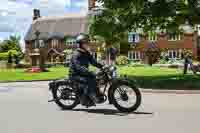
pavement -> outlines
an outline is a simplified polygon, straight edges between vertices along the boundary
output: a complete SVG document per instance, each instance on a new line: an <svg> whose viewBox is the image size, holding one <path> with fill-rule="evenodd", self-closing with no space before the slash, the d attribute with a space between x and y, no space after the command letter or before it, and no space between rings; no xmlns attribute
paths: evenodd
<svg viewBox="0 0 200 133"><path fill-rule="evenodd" d="M108 103L87 109L79 105L74 111L65 111L61 110L53 103L46 102L52 97L48 91L48 82L44 82L33 82L3 83L0 84L0 133L60 133L64 132L69 133L98 133L107 132L120 133L127 132L150 133L199 133L200 131L199 123L200 119L200 94L190 94L162 93L155 93L143 92L142 95L143 98L141 107L136 112L128 114L120 113L111 105L108 105Z"/></svg>

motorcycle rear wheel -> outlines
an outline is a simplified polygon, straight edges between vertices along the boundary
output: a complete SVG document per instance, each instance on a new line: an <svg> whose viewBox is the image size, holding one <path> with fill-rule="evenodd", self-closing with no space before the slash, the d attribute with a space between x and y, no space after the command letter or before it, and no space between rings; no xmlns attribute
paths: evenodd
<svg viewBox="0 0 200 133"><path fill-rule="evenodd" d="M55 99L55 103L62 109L67 110L71 110L77 106L80 102L79 103L79 99L74 90L69 86L68 86L65 84L60 83L60 84L57 85L56 88L55 87L52 91L53 97ZM72 103L67 105L64 103L63 102L63 101L67 101L68 100L73 100L73 102ZM61 95L60 97L59 94L60 91L61 91L61 92L62 93L66 93L65 96L62 96L62 94ZM62 89L67 92L62 92L62 91L62 90L59 90L62 86L64 89Z"/></svg>

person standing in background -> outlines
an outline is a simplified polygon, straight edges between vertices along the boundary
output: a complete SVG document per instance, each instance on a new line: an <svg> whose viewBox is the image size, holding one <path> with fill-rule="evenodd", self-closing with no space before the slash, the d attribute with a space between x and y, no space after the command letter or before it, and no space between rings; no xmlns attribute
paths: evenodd
<svg viewBox="0 0 200 133"><path fill-rule="evenodd" d="M188 54L185 56L184 63L184 74L187 74L188 66L189 64L191 68L193 63L192 62L192 56Z"/></svg>
<svg viewBox="0 0 200 133"><path fill-rule="evenodd" d="M118 51L115 47L111 46L107 48L106 55L106 64L110 65L114 65L115 63L115 62L117 55Z"/></svg>

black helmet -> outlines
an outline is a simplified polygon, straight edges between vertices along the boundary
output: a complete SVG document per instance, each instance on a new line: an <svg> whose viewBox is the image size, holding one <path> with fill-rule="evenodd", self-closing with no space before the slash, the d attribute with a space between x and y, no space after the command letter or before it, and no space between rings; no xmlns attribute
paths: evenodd
<svg viewBox="0 0 200 133"><path fill-rule="evenodd" d="M80 47L81 44L86 43L86 44L90 41L89 36L89 35L82 33L80 34L76 37L76 41L79 45Z"/></svg>

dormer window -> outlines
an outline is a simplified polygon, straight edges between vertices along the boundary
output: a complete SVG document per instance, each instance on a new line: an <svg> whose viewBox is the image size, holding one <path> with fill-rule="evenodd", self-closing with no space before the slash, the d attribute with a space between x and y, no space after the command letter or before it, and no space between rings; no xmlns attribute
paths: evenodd
<svg viewBox="0 0 200 133"><path fill-rule="evenodd" d="M138 34L134 32L130 32L128 36L128 42L133 43L138 43L140 40L139 34Z"/></svg>
<svg viewBox="0 0 200 133"><path fill-rule="evenodd" d="M153 32L149 32L148 35L148 40L151 41L156 41L157 39L157 33Z"/></svg>
<svg viewBox="0 0 200 133"><path fill-rule="evenodd" d="M52 48L54 48L58 47L59 41L60 40L54 39L52 41Z"/></svg>
<svg viewBox="0 0 200 133"><path fill-rule="evenodd" d="M76 45L76 40L74 39L67 39L66 44L69 45Z"/></svg>

